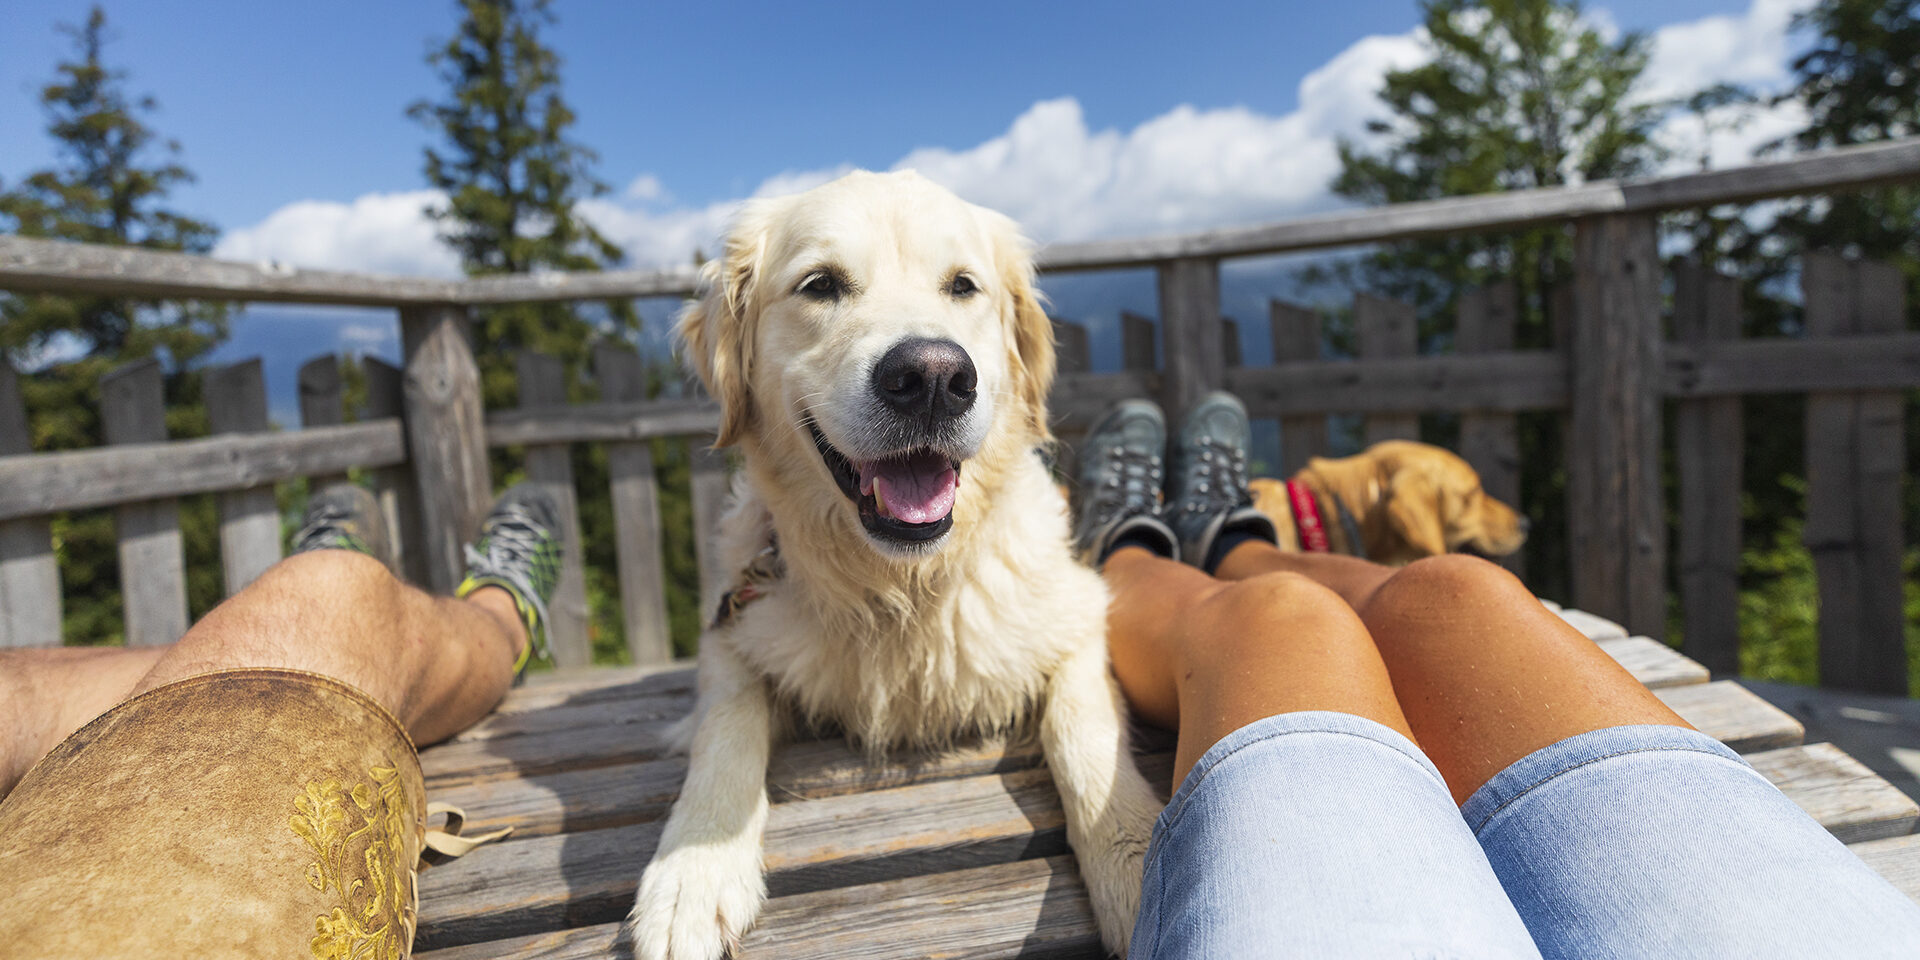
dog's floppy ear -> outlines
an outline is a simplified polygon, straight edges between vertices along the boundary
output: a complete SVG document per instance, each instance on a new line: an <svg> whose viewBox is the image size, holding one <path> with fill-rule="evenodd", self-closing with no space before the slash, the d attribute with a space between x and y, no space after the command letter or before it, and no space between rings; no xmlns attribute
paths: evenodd
<svg viewBox="0 0 1920 960"><path fill-rule="evenodd" d="M731 227L722 256L702 268L703 296L683 309L677 327L687 358L710 394L718 401L722 412L716 447L734 444L751 426L753 411L749 374L753 353L753 319L758 310L754 289L766 250L771 219L764 203L745 206Z"/></svg>
<svg viewBox="0 0 1920 960"><path fill-rule="evenodd" d="M1422 471L1403 469L1395 472L1389 484L1383 509L1390 528L1413 550L1423 555L1436 556L1447 552L1444 529L1440 517L1440 491L1432 478Z"/></svg>
<svg viewBox="0 0 1920 960"><path fill-rule="evenodd" d="M1052 439L1045 417L1045 407L1055 373L1056 363L1053 325L1045 310L1044 299L1036 287L1031 243L1023 237L1011 219L996 213L989 213L994 238L996 270L1009 299L1005 321L1008 325L1008 341L1011 346L1009 365L1015 392L1033 414L1035 431L1041 441Z"/></svg>

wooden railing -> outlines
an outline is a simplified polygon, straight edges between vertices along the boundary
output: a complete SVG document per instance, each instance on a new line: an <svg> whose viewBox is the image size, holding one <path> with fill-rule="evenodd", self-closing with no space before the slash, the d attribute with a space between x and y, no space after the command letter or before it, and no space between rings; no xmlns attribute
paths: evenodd
<svg viewBox="0 0 1920 960"><path fill-rule="evenodd" d="M1223 386L1242 395L1255 415L1280 420L1288 471L1322 449L1328 413L1364 414L1368 440L1415 434L1419 412L1461 413L1463 454L1483 472L1490 493L1517 500L1516 411L1564 411L1573 604L1655 637L1664 632L1667 532L1661 488L1662 403L1676 401L1682 601L1687 651L1717 671L1735 670L1741 394L1809 393L1807 537L1820 577L1822 681L1835 686L1906 691L1900 588L1903 390L1920 386L1920 334L1905 332L1901 283L1889 268L1817 253L1803 264L1807 339L1739 341L1737 288L1691 267L1675 278L1674 340L1663 338L1663 267L1654 243L1657 213L1920 180L1920 138L1818 153L1770 164L1641 182L1611 182L1383 207L1268 225L1177 236L1048 246L1038 254L1044 272L1150 267L1158 271L1159 319L1123 318L1124 371L1091 373L1085 329L1060 324L1062 367L1052 406L1066 436L1119 396L1154 395L1175 415L1205 391ZM469 309L486 304L691 295L696 280L689 271L629 271L437 280L317 272L151 251L0 237L0 290L398 307L405 369L371 365L373 419L343 427L319 409L302 430L266 434L262 415L214 413L217 437L170 442L156 429L158 368L137 365L114 376L103 393L109 448L69 453L30 454L12 371L0 369L0 644L46 642L58 636L59 598L45 515L113 505L118 511L130 642L165 642L185 628L177 528L165 501L189 494L220 493L231 590L265 559L264 484L370 468L401 523L407 570L432 589L450 589L460 569L459 542L489 500L488 446L527 446L529 475L573 502L566 444L608 442L628 643L641 662L666 656L653 470L644 440L688 437L695 451L696 544L705 547L722 499L724 463L704 448L718 414L704 401L643 401L634 357L603 348L593 362L604 402L566 406L552 360L520 358L521 408L483 414L468 325ZM1461 297L1452 355L1419 356L1411 307L1363 295L1353 305L1359 360L1320 360L1318 316L1296 305L1272 304L1273 365L1243 365L1237 327L1221 318L1219 264L1225 258L1570 223L1575 243L1575 278L1564 305L1565 335L1554 351L1513 350L1514 291L1502 284ZM215 376L208 399L257 395L258 368ZM556 623L562 663L584 662L584 630ZM584 599L566 594L557 621L584 618Z"/></svg>

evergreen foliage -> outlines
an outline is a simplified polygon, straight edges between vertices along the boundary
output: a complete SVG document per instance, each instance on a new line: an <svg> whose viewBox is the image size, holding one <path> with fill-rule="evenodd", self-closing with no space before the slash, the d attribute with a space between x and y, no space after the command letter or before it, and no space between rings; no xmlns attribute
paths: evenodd
<svg viewBox="0 0 1920 960"><path fill-rule="evenodd" d="M199 253L212 249L217 228L165 206L171 189L194 179L179 159L179 144L161 139L144 119L158 110L154 98L128 94L125 74L105 64L102 53L109 39L105 14L96 6L82 27L61 27L73 40L73 58L58 65L56 77L38 95L57 149L56 166L35 172L0 195L0 228L24 236ZM92 296L0 296L0 357L20 368L35 449L45 451L91 447L103 442L98 414L100 377L121 363L157 356L168 364L166 423L172 438L203 436L208 429L197 378L184 369L227 337L227 309L223 304L160 302ZM63 579L65 636L79 643L117 642L123 632L120 595L112 571L116 549L111 514L96 511L55 517L53 531ZM180 507L187 554L190 610L197 616L219 601L221 593L214 512L209 498L189 498Z"/></svg>
<svg viewBox="0 0 1920 960"><path fill-rule="evenodd" d="M548 0L459 0L459 31L427 57L448 90L443 101L414 103L407 112L439 136L442 144L426 148L424 171L428 183L447 194L447 205L427 211L442 225L442 239L459 254L469 276L538 272L543 270L592 271L621 263L623 251L575 213L575 203L608 190L589 170L596 154L568 137L576 116L560 96L560 57L542 42L540 29L554 20ZM638 316L629 302L606 303L597 324L566 303L504 305L482 309L477 316L484 398L490 407L510 406L515 395L513 351L525 348L563 359L571 383L577 383L595 333L622 336L638 328Z"/></svg>

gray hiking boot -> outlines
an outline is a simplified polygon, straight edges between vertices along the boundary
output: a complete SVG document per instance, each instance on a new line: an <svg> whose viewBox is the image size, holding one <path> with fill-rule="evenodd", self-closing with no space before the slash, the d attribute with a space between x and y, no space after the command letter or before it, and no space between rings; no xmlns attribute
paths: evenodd
<svg viewBox="0 0 1920 960"><path fill-rule="evenodd" d="M1156 515L1164 476L1165 422L1159 407L1150 401L1134 399L1117 403L1090 428L1080 453L1080 507L1075 532L1075 548L1084 561L1098 568L1122 536L1142 539L1159 546L1158 553L1177 560L1179 547L1173 531Z"/></svg>
<svg viewBox="0 0 1920 960"><path fill-rule="evenodd" d="M1172 465L1171 480L1162 518L1179 538L1181 559L1208 572L1212 551L1223 532L1243 531L1270 543L1277 542L1277 531L1271 519L1253 507L1248 485L1247 448L1251 438L1246 408L1233 395L1216 391L1205 396L1189 411L1170 450Z"/></svg>
<svg viewBox="0 0 1920 960"><path fill-rule="evenodd" d="M351 483L339 482L327 486L309 498L303 526L292 537L290 554L323 549L344 549L371 556L392 568L391 540L384 515L375 496L364 488Z"/></svg>

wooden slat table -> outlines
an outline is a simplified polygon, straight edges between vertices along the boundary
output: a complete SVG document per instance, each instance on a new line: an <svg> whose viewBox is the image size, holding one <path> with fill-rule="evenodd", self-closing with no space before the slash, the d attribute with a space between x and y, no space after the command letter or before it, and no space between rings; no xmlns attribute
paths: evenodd
<svg viewBox="0 0 1920 960"><path fill-rule="evenodd" d="M750 958L1098 957L1090 906L1066 842L1061 807L1035 745L976 745L937 755L900 757L876 766L835 741L793 743L777 749L768 775L772 803L764 848L771 898L745 945ZM685 771L684 759L667 755L660 734L692 704L692 670L678 667L659 670L611 669L538 680L515 691L494 715L449 742L422 752L430 797L465 807L471 832L512 825L513 837L422 873L418 956L434 959L626 957L620 924ZM1596 642L1692 724L1744 753L1755 768L1894 883L1920 901L1920 806L1853 759L1829 744L1802 745L1800 723L1731 681L1708 682L1707 670L1654 640L1610 635ZM1162 789L1171 772L1171 739L1152 733L1142 736L1140 765Z"/></svg>

